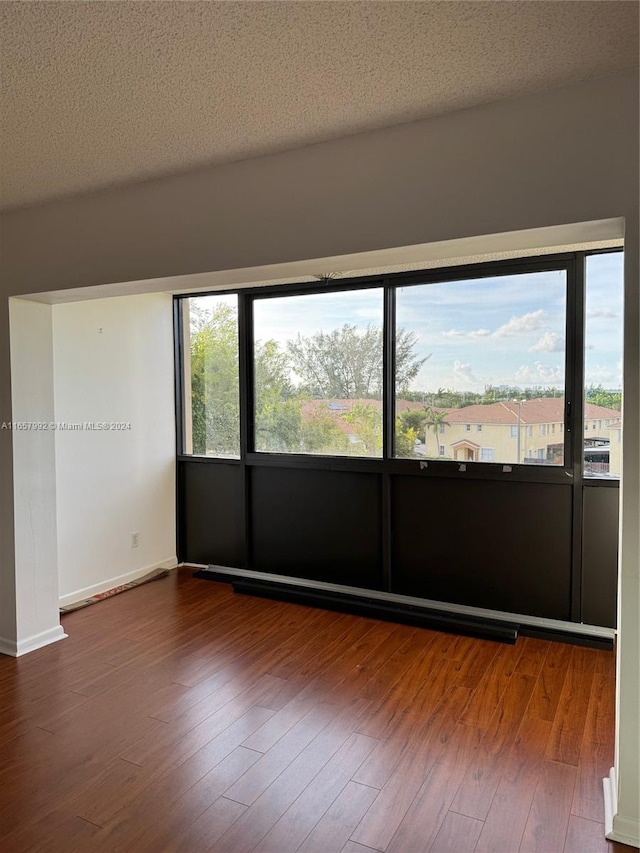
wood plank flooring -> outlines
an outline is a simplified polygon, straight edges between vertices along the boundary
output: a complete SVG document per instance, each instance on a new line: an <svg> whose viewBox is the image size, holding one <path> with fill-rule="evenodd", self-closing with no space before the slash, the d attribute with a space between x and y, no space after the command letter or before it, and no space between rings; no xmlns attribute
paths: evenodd
<svg viewBox="0 0 640 853"><path fill-rule="evenodd" d="M604 840L602 782L613 761L614 664L613 653L524 638L510 646L233 594L229 585L197 580L184 568L165 578L63 617L69 638L18 660L0 656L0 853L95 851L261 853L372 853L621 853L632 849Z"/></svg>

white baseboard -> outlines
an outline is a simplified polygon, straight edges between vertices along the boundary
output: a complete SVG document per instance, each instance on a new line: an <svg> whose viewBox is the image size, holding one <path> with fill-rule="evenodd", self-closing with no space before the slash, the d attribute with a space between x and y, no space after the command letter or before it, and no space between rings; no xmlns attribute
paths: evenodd
<svg viewBox="0 0 640 853"><path fill-rule="evenodd" d="M640 821L634 818L625 817L617 813L618 800L615 768L611 768L609 776L603 779L603 785L605 816L605 835L607 839L633 846L640 849Z"/></svg>
<svg viewBox="0 0 640 853"><path fill-rule="evenodd" d="M4 638L0 637L0 654L16 657L16 643L8 640Z"/></svg>
<svg viewBox="0 0 640 853"><path fill-rule="evenodd" d="M63 627L59 625L50 629L17 641L10 641L0 637L0 653L14 657L18 657L63 639L69 636L64 632Z"/></svg>
<svg viewBox="0 0 640 853"><path fill-rule="evenodd" d="M603 778L604 812L604 819L605 835L608 836L613 830L613 816L617 811L617 784L615 768L611 767L608 777Z"/></svg>
<svg viewBox="0 0 640 853"><path fill-rule="evenodd" d="M640 849L640 821L634 818L629 818L616 814L613 818L613 830L605 836L610 840L619 842Z"/></svg>
<svg viewBox="0 0 640 853"><path fill-rule="evenodd" d="M157 569L172 569L177 567L177 560L176 556L172 556L161 561L121 575L112 577L93 585L75 591L60 597L59 602L61 607L75 603L122 585L132 582Z"/></svg>

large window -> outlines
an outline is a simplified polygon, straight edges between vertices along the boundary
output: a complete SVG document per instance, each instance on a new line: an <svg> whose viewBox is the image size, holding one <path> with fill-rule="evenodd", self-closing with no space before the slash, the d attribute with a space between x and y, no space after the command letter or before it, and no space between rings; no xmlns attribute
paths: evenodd
<svg viewBox="0 0 640 853"><path fill-rule="evenodd" d="M175 304L179 394L177 488L179 558L185 562L228 567L471 606L599 625L615 625L616 518L622 446L621 390L622 252L568 252L556 255L332 281L248 287L231 292L178 298Z"/></svg>
<svg viewBox="0 0 640 853"><path fill-rule="evenodd" d="M238 311L237 295L210 295L183 300L184 405L184 449L186 453L205 456L240 457L239 413Z"/></svg>
<svg viewBox="0 0 640 853"><path fill-rule="evenodd" d="M481 463L508 466L571 468L582 452L586 476L618 477L622 461L621 380L622 361L623 253L618 251L532 261L493 269L489 276L476 266L466 278L450 272L405 275L321 291L303 287L182 298L183 412L183 453L203 456L241 459L241 444L247 452L381 458L385 452L398 459L443 463ZM581 398L576 387L584 373L584 429L578 429L575 406L570 424L566 424L565 386L575 401ZM582 276L570 277L573 264L579 271L584 264L584 349L578 352ZM241 420L246 428L241 443Z"/></svg>
<svg viewBox="0 0 640 853"><path fill-rule="evenodd" d="M407 458L444 458L455 461L563 465L565 461L563 431L551 437L550 424L564 421L565 345L567 283L565 270L549 271L400 287L397 292L396 371L396 456Z"/></svg>
<svg viewBox="0 0 640 853"><path fill-rule="evenodd" d="M620 477L622 462L622 353L623 331L623 255L619 252L587 256L586 263L585 331L585 351L584 472L588 477Z"/></svg>
<svg viewBox="0 0 640 853"><path fill-rule="evenodd" d="M382 455L383 313L383 291L376 288L342 292L256 299L254 303L254 356L255 450L264 452L297 453L378 457Z"/></svg>

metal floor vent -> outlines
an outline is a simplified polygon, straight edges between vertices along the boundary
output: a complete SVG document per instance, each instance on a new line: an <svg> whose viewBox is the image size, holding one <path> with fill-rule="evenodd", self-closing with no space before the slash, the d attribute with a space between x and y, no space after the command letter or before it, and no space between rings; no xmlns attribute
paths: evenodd
<svg viewBox="0 0 640 853"><path fill-rule="evenodd" d="M231 584L236 593L261 597L405 624L514 644L518 637L528 637L608 650L613 649L615 634L614 629L523 614L489 611L474 613L472 608L416 598L357 587L349 587L297 577L269 574L257 571L210 564L194 570L194 578Z"/></svg>
<svg viewBox="0 0 640 853"><path fill-rule="evenodd" d="M514 623L497 622L409 605L383 601L329 591L324 591L286 584L246 579L233 579L232 586L235 593L294 603L409 625L507 643L515 644L520 626Z"/></svg>

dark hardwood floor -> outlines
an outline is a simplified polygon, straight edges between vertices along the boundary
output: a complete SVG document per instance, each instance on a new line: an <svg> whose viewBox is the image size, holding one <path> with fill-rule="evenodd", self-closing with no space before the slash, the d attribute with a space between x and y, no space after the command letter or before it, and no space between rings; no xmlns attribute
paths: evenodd
<svg viewBox="0 0 640 853"><path fill-rule="evenodd" d="M632 849L604 841L602 781L613 761L614 664L613 653L525 638L510 646L232 594L230 586L195 579L185 570L63 617L70 638L17 660L0 656L0 850L4 853L28 851L173 851L366 853L373 850L395 853L602 853Z"/></svg>

